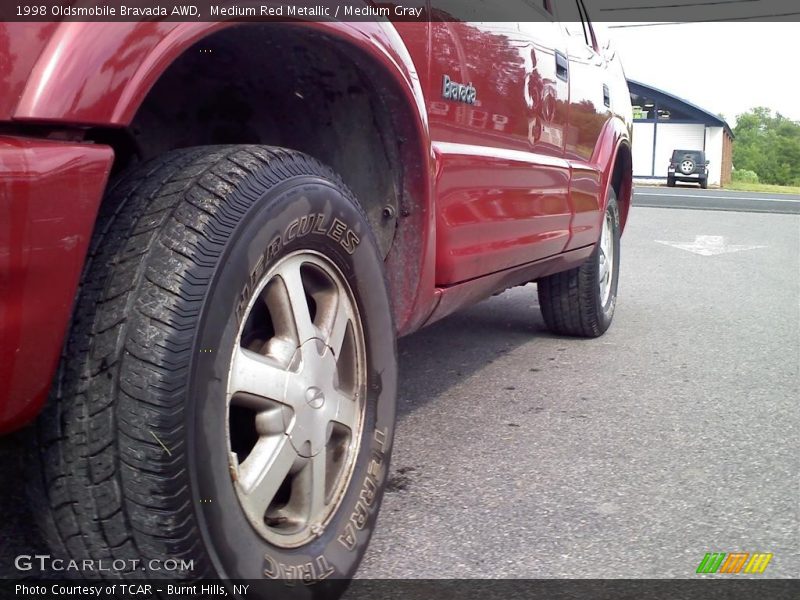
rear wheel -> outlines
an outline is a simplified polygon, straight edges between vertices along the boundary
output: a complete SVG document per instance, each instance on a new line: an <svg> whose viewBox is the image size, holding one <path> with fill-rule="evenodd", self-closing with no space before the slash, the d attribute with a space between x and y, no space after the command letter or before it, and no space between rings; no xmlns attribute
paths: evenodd
<svg viewBox="0 0 800 600"><path fill-rule="evenodd" d="M584 264L571 270L544 277L537 282L538 296L544 320L549 329L556 334L584 337L598 337L608 329L612 321L616 303L619 269L620 245L620 232L619 213L615 190L611 188L601 230L601 236L594 250Z"/></svg>
<svg viewBox="0 0 800 600"><path fill-rule="evenodd" d="M699 179L700 187L703 189L707 189L708 185L708 181L707 177L703 177Z"/></svg>
<svg viewBox="0 0 800 600"><path fill-rule="evenodd" d="M32 497L53 553L69 559L137 560L139 566L168 558L193 562L189 572L122 572L124 576L304 579L309 582L352 577L367 546L384 487L393 433L397 372L393 327L380 256L363 210L337 176L311 158L295 152L255 145L183 149L147 163L123 178L110 195L97 228L59 378L34 439ZM310 588L315 593L330 593L327 583Z"/></svg>
<svg viewBox="0 0 800 600"><path fill-rule="evenodd" d="M674 177L668 176L667 181L667 186L670 187L675 187L676 181Z"/></svg>

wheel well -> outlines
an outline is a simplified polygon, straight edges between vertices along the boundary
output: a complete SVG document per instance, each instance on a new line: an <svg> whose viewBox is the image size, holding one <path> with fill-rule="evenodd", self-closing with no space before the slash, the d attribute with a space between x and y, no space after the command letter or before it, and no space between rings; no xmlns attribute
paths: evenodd
<svg viewBox="0 0 800 600"><path fill-rule="evenodd" d="M113 145L116 155L115 172L175 148L213 144L250 143L281 146L308 153L334 169L355 194L365 210L385 261L396 318L409 311L419 281L427 197L425 157L416 124L418 117L394 78L367 54L322 31L296 25L274 24L242 24L212 34L188 49L164 73L149 92L127 130L94 130L89 137Z"/></svg>
<svg viewBox="0 0 800 600"><path fill-rule="evenodd" d="M624 143L618 148L614 163L614 168L611 180L611 184L616 193L620 212L620 228L624 229L627 219L632 201L633 188L632 179L632 158L630 146Z"/></svg>

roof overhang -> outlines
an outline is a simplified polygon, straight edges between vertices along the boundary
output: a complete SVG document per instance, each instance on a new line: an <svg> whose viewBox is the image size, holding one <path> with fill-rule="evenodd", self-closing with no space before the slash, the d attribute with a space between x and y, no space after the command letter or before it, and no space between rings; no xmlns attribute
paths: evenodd
<svg viewBox="0 0 800 600"><path fill-rule="evenodd" d="M690 115L699 122L701 122L709 126L723 127L726 132L731 138L735 137L730 127L726 121L718 115L710 112L694 104L658 88L634 80L628 79L629 90L638 95L646 95L658 101L663 101L669 104L679 104L684 112Z"/></svg>

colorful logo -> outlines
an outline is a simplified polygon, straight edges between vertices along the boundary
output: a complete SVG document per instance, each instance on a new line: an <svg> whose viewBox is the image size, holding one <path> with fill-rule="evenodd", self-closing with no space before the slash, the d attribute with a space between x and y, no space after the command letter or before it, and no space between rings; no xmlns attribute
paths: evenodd
<svg viewBox="0 0 800 600"><path fill-rule="evenodd" d="M765 571L773 556L773 553L753 553L740 552L736 553L706 553L704 557L697 568L696 573L709 573L732 574L744 573L749 574L760 574Z"/></svg>

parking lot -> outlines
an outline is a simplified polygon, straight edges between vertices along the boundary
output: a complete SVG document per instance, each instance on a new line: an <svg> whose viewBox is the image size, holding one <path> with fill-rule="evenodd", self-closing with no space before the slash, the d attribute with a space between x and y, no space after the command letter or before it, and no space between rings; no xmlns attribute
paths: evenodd
<svg viewBox="0 0 800 600"><path fill-rule="evenodd" d="M798 488L800 445L800 220L790 196L783 212L754 212L742 201L736 211L695 209L654 207L659 200L640 195L643 204L632 211L623 241L619 299L614 326L598 340L562 339L547 334L538 310L534 285L513 289L453 316L399 342L401 377L398 426L390 481L376 533L358 576L375 578L556 577L691 577L706 552L772 552L767 577L796 576L800 569ZM14 440L0 440L0 510L0 576L13 576L13 556L43 549L31 529L22 493ZM663 205L678 204L666 194Z"/></svg>

